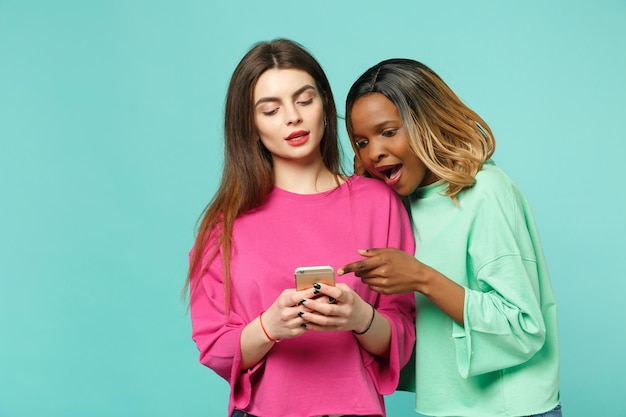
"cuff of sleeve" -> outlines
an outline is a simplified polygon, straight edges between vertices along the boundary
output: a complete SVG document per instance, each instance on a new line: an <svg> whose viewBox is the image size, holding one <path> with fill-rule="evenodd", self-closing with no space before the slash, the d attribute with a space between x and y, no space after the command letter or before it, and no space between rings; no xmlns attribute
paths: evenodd
<svg viewBox="0 0 626 417"><path fill-rule="evenodd" d="M470 374L472 347L472 342L470 328L470 321L468 312L468 308L473 290L465 289L464 310L465 326L461 326L456 322L452 320L452 337L454 341L456 354L456 358L458 370L462 378L467 379Z"/></svg>
<svg viewBox="0 0 626 417"><path fill-rule="evenodd" d="M265 362L265 358L263 358L251 368L244 371L240 371L242 357L241 356L241 348L240 344L237 344L237 349L234 357L233 358L233 364L231 370L230 386L231 388L231 399L230 403L240 408L245 408L249 405L252 391L251 384L251 378L262 366ZM239 332L239 337L241 336L241 332Z"/></svg>
<svg viewBox="0 0 626 417"><path fill-rule="evenodd" d="M365 362L367 371L371 375L379 394L386 395L392 394L397 388L400 376L400 371L403 365L407 360L410 354L410 346L405 346L407 343L402 343L406 338L402 327L388 316L385 311L378 309L377 312L387 319L390 325L390 343L389 358L383 358L375 357L361 348L362 353L371 357L372 359L370 363Z"/></svg>

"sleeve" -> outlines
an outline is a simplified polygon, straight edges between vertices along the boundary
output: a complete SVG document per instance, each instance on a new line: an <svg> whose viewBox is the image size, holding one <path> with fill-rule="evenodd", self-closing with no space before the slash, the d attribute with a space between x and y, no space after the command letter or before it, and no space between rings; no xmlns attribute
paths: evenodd
<svg viewBox="0 0 626 417"><path fill-rule="evenodd" d="M452 334L455 343L458 369L462 377L466 378L523 364L541 349L545 341L546 329L541 308L536 248L541 246L533 243L529 229L532 218L529 211L524 211L525 201L521 193L515 194L513 186L503 189L497 189L493 192L488 207L477 210L469 241L468 259L470 288L465 290L464 327L454 322Z"/></svg>
<svg viewBox="0 0 626 417"><path fill-rule="evenodd" d="M388 358L382 358L376 357L369 369L377 386L378 392L384 395L392 394L398 386L401 371L411 357L416 338L415 333L415 297L413 292L408 294L385 295L377 294L374 306L380 315L387 319L391 328L391 334L390 353ZM410 254L415 254L415 246L413 233L407 211L400 200L393 193L390 203L389 223L384 225L387 236L387 247L392 247L400 249Z"/></svg>
<svg viewBox="0 0 626 417"><path fill-rule="evenodd" d="M190 288L190 311L192 326L192 338L199 351L199 361L214 371L229 383L231 390L231 403L244 408L248 405L251 393L250 376L264 363L264 359L247 372L240 372L241 360L241 348L240 343L241 333L248 322L234 308L230 308L227 317L225 312L223 279L222 270L222 260L219 253L208 265L204 259L201 272L191 277Z"/></svg>

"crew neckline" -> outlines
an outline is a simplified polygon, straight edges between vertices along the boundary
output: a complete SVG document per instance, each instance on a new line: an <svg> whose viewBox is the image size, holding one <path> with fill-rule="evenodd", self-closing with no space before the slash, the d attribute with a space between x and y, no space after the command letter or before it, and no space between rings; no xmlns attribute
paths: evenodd
<svg viewBox="0 0 626 417"><path fill-rule="evenodd" d="M417 188L410 196L410 200L416 200L421 199L430 198L434 196L441 196L448 184L440 180L429 185Z"/></svg>
<svg viewBox="0 0 626 417"><path fill-rule="evenodd" d="M311 194L301 194L285 190L275 185L273 187L270 194L280 197L298 201L317 201L325 199L329 195L346 187L353 181L354 176L349 176L343 183L336 187L322 192Z"/></svg>

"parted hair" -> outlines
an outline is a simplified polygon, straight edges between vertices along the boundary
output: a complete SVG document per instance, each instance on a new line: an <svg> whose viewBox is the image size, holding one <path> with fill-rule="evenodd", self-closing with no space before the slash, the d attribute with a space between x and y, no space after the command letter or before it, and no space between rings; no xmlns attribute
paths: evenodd
<svg viewBox="0 0 626 417"><path fill-rule="evenodd" d="M352 108L356 100L371 93L381 93L395 105L400 115L403 126L409 139L410 148L431 172L448 184L446 194L456 201L456 194L474 184L476 174L482 169L483 163L491 157L495 150L495 140L491 130L485 121L475 112L462 102L452 90L437 74L424 64L410 59L390 59L381 62L367 70L350 88L346 101L346 125L351 144L358 159L359 155L353 139L353 128L350 117Z"/></svg>
<svg viewBox="0 0 626 417"><path fill-rule="evenodd" d="M322 100L326 124L320 146L323 162L328 169L337 176L341 174L341 158L337 132L337 113L329 81L317 60L302 45L287 39L277 39L257 43L247 52L236 67L230 80L226 98L224 124L224 162L220 185L215 195L203 212L196 235L183 295L189 290L193 292L199 282L192 284L191 279L221 251L225 302L228 315L230 295L230 265L232 246L232 233L234 221L241 215L262 205L266 200L274 184L272 156L259 139L254 119L254 90L259 77L269 69L296 69L305 71L314 79Z"/></svg>

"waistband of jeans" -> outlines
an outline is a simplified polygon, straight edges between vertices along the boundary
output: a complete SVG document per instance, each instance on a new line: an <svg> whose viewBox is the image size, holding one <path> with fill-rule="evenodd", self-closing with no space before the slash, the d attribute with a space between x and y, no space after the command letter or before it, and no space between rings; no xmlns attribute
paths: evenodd
<svg viewBox="0 0 626 417"><path fill-rule="evenodd" d="M253 415L241 410L234 410L232 417L255 417L257 416ZM358 417L360 416L352 415L342 415L342 417ZM328 417L328 415L324 415L326 416L319 416L322 417Z"/></svg>

